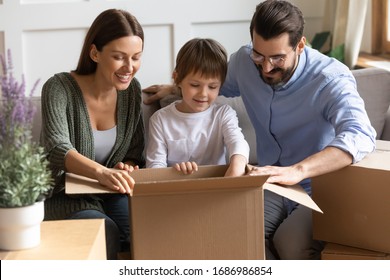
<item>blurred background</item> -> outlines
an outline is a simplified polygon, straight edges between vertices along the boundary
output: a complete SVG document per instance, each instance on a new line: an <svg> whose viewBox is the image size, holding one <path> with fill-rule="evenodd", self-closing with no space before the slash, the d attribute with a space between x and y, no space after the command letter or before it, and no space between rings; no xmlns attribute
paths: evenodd
<svg viewBox="0 0 390 280"><path fill-rule="evenodd" d="M0 0L0 54L11 49L15 76L18 80L21 74L25 75L28 89L38 79L42 79L34 95L40 95L43 83L55 73L72 71L76 66L86 31L97 15L105 9L114 8L126 9L136 16L145 31L145 45L141 68L137 75L142 87L157 83L170 83L176 55L180 47L188 40L194 37L211 37L221 42L230 54L241 46L250 42L249 26L252 15L259 0ZM303 12L306 20L305 35L310 42L318 32L335 30L335 17L339 18L341 9L337 0L297 0L291 2L297 5ZM358 42L359 51L371 52L371 0L353 0L344 2L352 2L359 5L359 13L353 16L359 24L358 32L353 30L354 37ZM345 31L340 37L346 38Z"/></svg>

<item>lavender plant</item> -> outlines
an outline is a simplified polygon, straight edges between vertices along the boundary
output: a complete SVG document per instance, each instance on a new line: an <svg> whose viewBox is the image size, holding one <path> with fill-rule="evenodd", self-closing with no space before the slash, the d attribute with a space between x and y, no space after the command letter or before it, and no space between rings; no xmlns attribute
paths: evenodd
<svg viewBox="0 0 390 280"><path fill-rule="evenodd" d="M3 74L0 78L1 89L0 106L0 208L18 207L31 205L38 201L43 200L49 193L52 187L52 183L51 174L48 161L42 147L37 143L33 142L32 137L32 126L35 109L30 99L39 81L39 79L34 85L28 97L25 93L25 80L23 75L21 84L13 76L13 67L12 63L11 52L7 51L7 58L1 55L0 56Z"/></svg>

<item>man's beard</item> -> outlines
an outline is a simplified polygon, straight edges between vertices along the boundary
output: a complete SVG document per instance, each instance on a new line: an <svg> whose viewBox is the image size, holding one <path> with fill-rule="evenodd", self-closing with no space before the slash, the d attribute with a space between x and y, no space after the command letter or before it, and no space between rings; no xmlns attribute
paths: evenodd
<svg viewBox="0 0 390 280"><path fill-rule="evenodd" d="M255 64L259 72L260 77L262 78L264 82L268 84L272 87L276 87L283 86L290 78L295 70L295 60L291 67L285 69L279 68L275 68L270 71L269 74L274 74L278 72L281 74L280 76L275 78L273 77L267 77L263 76L263 69L261 65L259 65Z"/></svg>

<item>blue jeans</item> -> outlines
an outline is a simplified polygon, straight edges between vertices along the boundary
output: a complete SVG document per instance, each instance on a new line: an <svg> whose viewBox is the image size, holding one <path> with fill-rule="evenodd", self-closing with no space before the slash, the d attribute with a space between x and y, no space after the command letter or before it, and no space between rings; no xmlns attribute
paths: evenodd
<svg viewBox="0 0 390 280"><path fill-rule="evenodd" d="M129 217L128 196L120 194L103 194L98 196L101 198L105 213L95 210L84 210L76 212L69 217L69 219L97 219L101 218L106 220L105 221L106 245L107 259L117 259L118 252L130 250L130 236Z"/></svg>

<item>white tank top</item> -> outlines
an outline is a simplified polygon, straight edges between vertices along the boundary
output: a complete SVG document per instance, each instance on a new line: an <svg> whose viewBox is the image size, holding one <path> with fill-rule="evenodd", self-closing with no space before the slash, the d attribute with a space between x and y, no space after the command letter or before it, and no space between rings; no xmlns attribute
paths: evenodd
<svg viewBox="0 0 390 280"><path fill-rule="evenodd" d="M116 140L116 125L112 128L107 130L93 130L94 141L95 149L95 161L101 163L99 164L104 164L113 148Z"/></svg>

